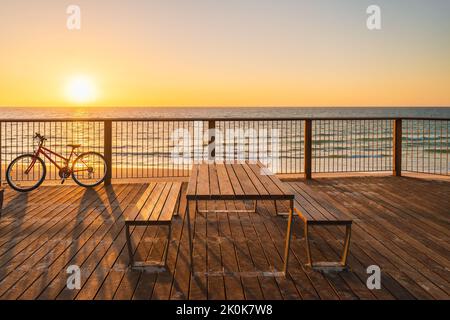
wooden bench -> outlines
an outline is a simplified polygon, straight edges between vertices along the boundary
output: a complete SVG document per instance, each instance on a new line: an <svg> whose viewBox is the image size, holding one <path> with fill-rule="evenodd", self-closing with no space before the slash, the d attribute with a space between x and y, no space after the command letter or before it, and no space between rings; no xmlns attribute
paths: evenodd
<svg viewBox="0 0 450 320"><path fill-rule="evenodd" d="M347 216L330 204L330 202L325 195L320 194L314 190L305 183L299 182L290 184L295 194L296 198L294 206L294 211L304 223L304 232L306 251L308 264L306 265L314 269L343 271L347 269L347 261L350 244L352 220ZM336 262L314 262L311 255L309 231L309 226L345 226L346 229L344 243L340 261Z"/></svg>
<svg viewBox="0 0 450 320"><path fill-rule="evenodd" d="M182 182L166 182L164 183L151 183L146 189L136 203L126 208L124 212L125 222L126 238L129 256L129 262L131 267L160 266L166 266L169 245L172 231L171 224L173 216L177 210L177 205L180 195ZM144 262L135 262L131 238L130 229L133 226L167 226L169 230L168 235L168 239L163 258L164 264L159 264Z"/></svg>

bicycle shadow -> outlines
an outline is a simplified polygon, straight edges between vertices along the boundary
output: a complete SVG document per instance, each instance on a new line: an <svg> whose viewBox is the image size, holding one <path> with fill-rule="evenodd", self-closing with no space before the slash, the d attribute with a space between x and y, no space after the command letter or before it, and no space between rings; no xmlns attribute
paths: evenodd
<svg viewBox="0 0 450 320"><path fill-rule="evenodd" d="M106 237L112 222L112 209L116 196L115 190L113 186L97 186L99 187L83 189L81 197L77 201L77 208L75 213L69 215L70 220L75 219L75 224L71 229L70 233L64 237L70 242L68 247L64 250L65 260L65 266L59 271L59 275L57 279L51 279L48 273L44 273L41 283L47 286L53 281L56 287L61 289L66 280L66 275L65 268L71 265L78 265L83 271L83 267L90 259L99 260L97 256L98 250L102 248L103 239ZM51 290L44 293L44 297L47 293L51 296L56 293Z"/></svg>
<svg viewBox="0 0 450 320"><path fill-rule="evenodd" d="M26 221L25 216L26 218L29 199L29 193L18 193L11 198L7 199L6 193L13 192L10 188L5 193L3 207L0 222L2 227L0 233L2 239L0 242L0 255L1 259L0 268L0 283L10 270L8 266L9 262L20 252L17 252L17 245L19 245L23 239L20 236L21 232Z"/></svg>
<svg viewBox="0 0 450 320"><path fill-rule="evenodd" d="M108 219L107 204L104 202L106 194L101 192L101 187L95 188L88 188L84 190L79 202L78 209L74 216L78 225L72 230L72 234L70 238L72 240L70 257L74 256L85 244L89 240L84 237L88 235L92 236L96 234L103 223Z"/></svg>

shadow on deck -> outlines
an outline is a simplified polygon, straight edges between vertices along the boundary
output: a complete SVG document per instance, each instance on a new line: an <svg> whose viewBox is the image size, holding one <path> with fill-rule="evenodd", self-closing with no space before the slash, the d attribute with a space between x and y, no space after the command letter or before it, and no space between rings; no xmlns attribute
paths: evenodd
<svg viewBox="0 0 450 320"><path fill-rule="evenodd" d="M450 293L450 227L450 181L441 180L385 177L352 177L348 178L323 178L312 181L312 188L331 196L335 205L354 219L352 242L349 260L350 272L323 274L303 267L306 260L302 224L296 218L293 233L289 274L287 278L276 276L281 269L287 218L276 217L273 202L258 202L258 214L244 213L197 213L194 224L194 255L196 272L193 276L189 270L187 233L183 218L186 206L185 199L181 197L180 216L174 218L167 270L148 270L144 272L129 269L122 214L125 207L138 198L146 184L121 184L89 190L70 186L46 186L28 194L18 194L6 189L4 208L0 223L0 299L345 299L450 299ZM163 253L166 229L154 227L134 229L132 236L134 243L139 245L136 250L136 259L159 260ZM312 227L312 254L319 258L336 259L342 244L343 230L337 227L316 228ZM367 276L366 267L377 264L382 270L381 290L369 290L366 285ZM66 269L70 264L81 267L81 290L69 290L66 286L67 276ZM226 207L239 207L245 204L230 201Z"/></svg>

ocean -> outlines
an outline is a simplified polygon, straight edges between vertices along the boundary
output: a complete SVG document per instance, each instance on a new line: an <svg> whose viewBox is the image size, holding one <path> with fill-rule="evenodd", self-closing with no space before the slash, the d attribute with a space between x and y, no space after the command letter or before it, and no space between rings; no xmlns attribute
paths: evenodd
<svg viewBox="0 0 450 320"><path fill-rule="evenodd" d="M236 118L242 117L251 118L282 118L307 117L328 118L340 117L344 118L355 117L413 117L450 118L450 107L445 108L441 107L433 107L371 108L367 107L363 108L351 107L346 108L322 107L316 107L312 108L304 107L235 107L231 108L203 107L182 108L174 107L153 107L149 108L139 107L113 107L103 108L93 107L65 108L61 107L51 108L18 108L2 107L0 110L0 120L11 119L50 119L73 118L172 118L221 118L225 117Z"/></svg>
<svg viewBox="0 0 450 320"><path fill-rule="evenodd" d="M47 146L60 153L67 154L67 143L78 143L83 145L82 151L97 151L103 153L104 131L103 122L86 121L86 119L136 119L132 121L113 122L112 135L113 178L139 178L188 175L191 161L207 158L208 130L208 118L255 118L255 121L216 121L216 159L260 160L277 158L275 168L273 163L267 165L277 173L302 173L304 163L304 121L276 121L277 118L287 119L300 118L340 118L344 120L313 120L313 172L348 172L389 171L393 170L393 120L357 120L353 118L387 118L400 117L450 119L450 108L266 108L153 108L14 108L2 107L0 111L0 167L3 178L7 164L20 154L33 152L35 144L32 138L35 132L39 132L48 138ZM450 175L450 120L404 120L403 125L402 152L404 169L410 171ZM205 121L163 121L170 118L205 119ZM58 173L52 168L49 172L48 179L58 179ZM65 122L57 119L83 119L83 121ZM175 130L184 130L177 138L173 134ZM273 121L258 121L257 118L274 119ZM47 122L36 121L22 122L21 120L47 120ZM233 136L226 136L232 131L238 132ZM146 118L160 121L141 121ZM270 136L264 138L260 132Z"/></svg>

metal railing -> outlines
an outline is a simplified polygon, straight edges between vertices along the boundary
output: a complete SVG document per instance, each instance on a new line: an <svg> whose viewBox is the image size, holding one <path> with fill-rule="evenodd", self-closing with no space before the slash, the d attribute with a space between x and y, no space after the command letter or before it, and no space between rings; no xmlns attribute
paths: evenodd
<svg viewBox="0 0 450 320"><path fill-rule="evenodd" d="M93 151L104 153L104 121L78 120L41 120L37 121L31 120L8 120L6 121L0 121L0 180L4 181L5 174L8 164L19 155L33 152L36 145L33 137L36 131L47 137L46 146L61 155L66 156L70 150L66 144L77 143L82 145L78 152ZM56 167L51 164L47 166L47 180L59 180L59 172ZM51 158L59 163L61 162L53 154Z"/></svg>
<svg viewBox="0 0 450 320"><path fill-rule="evenodd" d="M450 169L450 120L433 120L415 119L413 120L403 120L403 127L402 160L402 166L405 171L421 173L426 173L444 175L449 175Z"/></svg>
<svg viewBox="0 0 450 320"><path fill-rule="evenodd" d="M314 120L313 125L312 142L313 148L312 153L313 165L312 172L322 173L323 172L362 172L385 171L392 171L393 143L393 120L372 120L368 119L360 120L343 120Z"/></svg>
<svg viewBox="0 0 450 320"><path fill-rule="evenodd" d="M38 132L48 137L47 146L59 153L66 154L66 144L77 143L84 145L81 151L96 151L104 154L109 167L107 183L114 179L165 177L187 177L192 163L201 160L260 160L278 174L303 174L309 179L313 173L390 171L399 176L404 171L449 175L450 119L391 118L315 119L296 118L292 119L180 119L110 119L0 120L0 181L4 179L6 167L17 155L33 152L33 133ZM47 179L59 180L58 172L53 166L48 165Z"/></svg>

